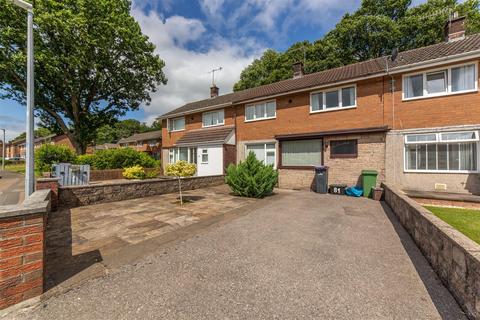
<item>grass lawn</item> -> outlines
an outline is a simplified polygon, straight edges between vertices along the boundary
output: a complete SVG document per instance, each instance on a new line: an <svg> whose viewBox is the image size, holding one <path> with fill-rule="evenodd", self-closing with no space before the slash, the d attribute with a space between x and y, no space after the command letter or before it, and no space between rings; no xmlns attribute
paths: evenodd
<svg viewBox="0 0 480 320"><path fill-rule="evenodd" d="M480 210L464 209L452 208L448 208L429 206L424 206L429 210L441 219L455 228L474 241L480 244Z"/></svg>
<svg viewBox="0 0 480 320"><path fill-rule="evenodd" d="M16 172L18 173L25 174L25 163L21 163L19 164L9 164L5 166L5 170L8 171Z"/></svg>

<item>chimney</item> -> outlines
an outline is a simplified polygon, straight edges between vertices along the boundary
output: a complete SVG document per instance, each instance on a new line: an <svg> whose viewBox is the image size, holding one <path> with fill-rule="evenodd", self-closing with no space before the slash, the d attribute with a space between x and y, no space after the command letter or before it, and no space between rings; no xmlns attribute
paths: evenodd
<svg viewBox="0 0 480 320"><path fill-rule="evenodd" d="M293 78L295 79L300 78L304 76L304 66L302 62L297 62L293 64Z"/></svg>
<svg viewBox="0 0 480 320"><path fill-rule="evenodd" d="M445 28L445 38L447 42L451 42L464 39L465 37L465 26L466 18L465 16L461 17L458 17L458 13L456 12L451 15L450 20L446 23Z"/></svg>
<svg viewBox="0 0 480 320"><path fill-rule="evenodd" d="M211 98L213 98L218 97L219 93L219 89L216 85L212 85L211 89L210 87L210 92Z"/></svg>

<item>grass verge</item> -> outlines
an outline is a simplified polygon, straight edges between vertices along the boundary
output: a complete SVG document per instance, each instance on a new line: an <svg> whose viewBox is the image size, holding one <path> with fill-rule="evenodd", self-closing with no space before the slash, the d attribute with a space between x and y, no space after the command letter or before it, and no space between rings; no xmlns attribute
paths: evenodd
<svg viewBox="0 0 480 320"><path fill-rule="evenodd" d="M438 217L474 241L480 244L480 210L465 209L453 208L437 207L431 206L424 206L429 210Z"/></svg>

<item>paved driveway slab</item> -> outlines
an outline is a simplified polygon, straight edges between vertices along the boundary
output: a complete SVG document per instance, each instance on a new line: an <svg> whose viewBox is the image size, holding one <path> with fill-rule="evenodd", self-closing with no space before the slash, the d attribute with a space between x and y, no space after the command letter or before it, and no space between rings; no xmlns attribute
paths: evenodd
<svg viewBox="0 0 480 320"><path fill-rule="evenodd" d="M288 192L257 203L259 208L226 224L214 226L186 240L159 247L157 253L134 265L125 266L118 272L90 282L61 296L51 298L35 309L16 315L19 319L301 319L463 319L464 315L452 297L439 281L413 242L391 214L382 207L381 203L370 200L301 192Z"/></svg>

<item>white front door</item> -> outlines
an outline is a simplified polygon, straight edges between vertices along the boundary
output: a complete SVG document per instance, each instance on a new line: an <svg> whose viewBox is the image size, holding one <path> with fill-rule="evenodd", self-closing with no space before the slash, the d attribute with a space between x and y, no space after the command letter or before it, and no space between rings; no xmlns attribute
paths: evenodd
<svg viewBox="0 0 480 320"><path fill-rule="evenodd" d="M199 146L197 149L197 172L198 176L202 176L219 175L223 174L223 150L222 146Z"/></svg>

